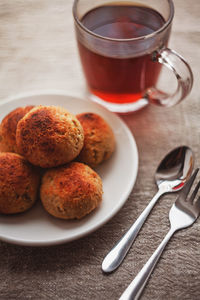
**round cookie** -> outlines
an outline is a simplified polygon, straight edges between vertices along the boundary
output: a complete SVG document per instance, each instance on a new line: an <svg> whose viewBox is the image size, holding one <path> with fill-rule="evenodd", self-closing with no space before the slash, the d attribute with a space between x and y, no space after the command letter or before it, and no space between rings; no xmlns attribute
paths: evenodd
<svg viewBox="0 0 200 300"><path fill-rule="evenodd" d="M19 107L12 111L7 115L5 116L0 125L0 152L17 152L16 139L16 133L17 125L20 119L24 117L25 114L31 110L34 106L28 106L24 107Z"/></svg>
<svg viewBox="0 0 200 300"><path fill-rule="evenodd" d="M34 165L47 168L58 166L72 161L80 152L83 146L84 136L82 126L75 116L63 108L54 106L43 106L41 105L34 108L28 113L18 122L16 134L16 141L19 152L21 154Z"/></svg>
<svg viewBox="0 0 200 300"><path fill-rule="evenodd" d="M39 176L36 171L36 170L26 159L19 155L14 153L0 153L0 213L7 214L13 214L23 212L29 209L36 201L39 184Z"/></svg>
<svg viewBox="0 0 200 300"><path fill-rule="evenodd" d="M111 154L114 152L115 146L115 138L113 132L111 128L105 120L100 116L96 114L92 113L83 113L76 115L81 124L83 128L84 132L84 145L78 157L78 161L85 163L91 166L91 167L95 167L104 161L110 158Z"/></svg>
<svg viewBox="0 0 200 300"><path fill-rule="evenodd" d="M93 210L101 203L102 199L103 190L102 189L102 183L101 179L97 173L88 166L84 164L77 162L72 162L66 165L48 170L43 177L42 182L40 189L40 197L44 207L50 214L57 218L66 219L78 219L82 218Z"/></svg>

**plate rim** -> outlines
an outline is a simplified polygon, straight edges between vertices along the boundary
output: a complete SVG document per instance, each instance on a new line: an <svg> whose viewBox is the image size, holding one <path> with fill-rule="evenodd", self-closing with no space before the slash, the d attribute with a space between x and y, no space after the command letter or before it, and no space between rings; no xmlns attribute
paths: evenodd
<svg viewBox="0 0 200 300"><path fill-rule="evenodd" d="M112 210L109 215L100 222L89 228L83 232L77 233L74 236L70 237L61 238L50 240L41 241L41 240L36 241L20 238L9 237L5 235L0 234L0 240L8 243L13 244L24 246L50 246L62 244L77 240L86 236L87 236L98 229L104 225L116 215L121 209L124 205L128 199L137 179L139 164L139 157L137 145L133 134L129 128L126 124L117 114L110 111L104 107L97 103L90 101L92 100L85 99L85 97L81 98L79 96L72 94L67 94L66 91L60 90L55 90L50 89L45 90L20 93L15 96L11 96L0 100L0 107L8 103L24 98L28 97L51 96L60 96L74 98L80 101L84 101L88 103L91 103L94 107L98 107L102 110L112 115L118 121L125 131L128 137L129 142L132 144L132 149L134 150L135 166L132 170L132 179L129 184L129 188L125 190L123 198L126 199L122 201L116 206Z"/></svg>

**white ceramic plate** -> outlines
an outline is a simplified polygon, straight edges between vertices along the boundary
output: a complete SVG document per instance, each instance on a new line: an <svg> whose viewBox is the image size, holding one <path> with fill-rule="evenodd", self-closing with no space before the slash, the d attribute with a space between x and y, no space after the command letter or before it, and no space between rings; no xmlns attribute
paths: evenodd
<svg viewBox="0 0 200 300"><path fill-rule="evenodd" d="M119 117L95 103L60 94L42 94L38 95L25 95L11 99L0 101L0 122L4 116L12 110L20 106L33 105L55 105L64 107L73 114L84 112L93 112L99 114L109 123L113 130L116 138L116 150L111 159L104 163L96 169L103 181L103 187L104 191L102 205L90 214L81 220L76 220L70 221L57 219L48 214L43 208L39 200L30 210L21 214L8 216L0 215L0 239L7 242L23 245L37 246L52 245L71 241L87 235L104 224L118 212L127 199L134 185L138 170L138 153L136 144L133 136L128 128Z"/></svg>

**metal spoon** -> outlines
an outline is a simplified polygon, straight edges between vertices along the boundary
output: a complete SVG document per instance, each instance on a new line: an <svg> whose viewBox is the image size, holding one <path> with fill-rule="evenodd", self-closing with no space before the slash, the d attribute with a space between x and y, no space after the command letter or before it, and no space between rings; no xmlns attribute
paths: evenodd
<svg viewBox="0 0 200 300"><path fill-rule="evenodd" d="M155 175L155 180L158 187L158 191L148 205L141 214L136 221L130 228L127 232L118 242L113 248L107 255L104 259L102 265L102 270L107 273L111 272L118 268L128 252L138 233L148 216L154 206L158 200L162 195L166 193L179 191L185 184L190 177L191 176L194 164L194 156L192 150L188 147L182 146L177 148L176 148L166 155L166 157L162 160L157 169Z"/></svg>

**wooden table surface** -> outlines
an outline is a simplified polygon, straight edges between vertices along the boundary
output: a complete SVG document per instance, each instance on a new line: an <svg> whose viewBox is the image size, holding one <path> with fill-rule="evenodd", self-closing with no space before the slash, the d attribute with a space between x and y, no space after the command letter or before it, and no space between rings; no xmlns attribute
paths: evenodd
<svg viewBox="0 0 200 300"><path fill-rule="evenodd" d="M199 78L200 64L200 0L174 0L175 8L175 14L172 33L169 46L177 51L187 59L191 66L194 74L194 85L191 93L185 101L172 108L165 109L151 105L136 113L123 118L131 130L135 138L139 153L139 170L136 183L129 198L121 210L107 224L88 236L73 242L51 247L33 247L14 245L0 242L0 299L82 299L89 300L118 299L125 288L134 277L156 248L169 228L168 217L168 211L175 199L176 195L165 195L158 203L145 224L138 238L123 264L116 272L107 276L101 273L101 262L106 253L129 227L145 207L157 190L153 175L158 163L164 155L174 147L185 144L191 147L195 154L195 166L200 166L200 82ZM85 83L81 69L74 36L73 21L71 10L73 0L0 0L0 100L26 92L37 92L51 89L60 91L83 98L85 97ZM142 299L200 300L200 218L192 227L177 233L168 245L143 294ZM165 86L170 86L166 79Z"/></svg>

